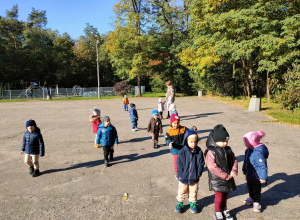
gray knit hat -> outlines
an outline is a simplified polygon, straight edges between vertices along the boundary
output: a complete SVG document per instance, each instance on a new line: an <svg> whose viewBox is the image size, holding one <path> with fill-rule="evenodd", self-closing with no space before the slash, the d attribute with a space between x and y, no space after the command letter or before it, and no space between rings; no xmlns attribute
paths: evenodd
<svg viewBox="0 0 300 220"><path fill-rule="evenodd" d="M109 118L110 120L109 116L105 116L101 117L101 122L103 123L107 121Z"/></svg>

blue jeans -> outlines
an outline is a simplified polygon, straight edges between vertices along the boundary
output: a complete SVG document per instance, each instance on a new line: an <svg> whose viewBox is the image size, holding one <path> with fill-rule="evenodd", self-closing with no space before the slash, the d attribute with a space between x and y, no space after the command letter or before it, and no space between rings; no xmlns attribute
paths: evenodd
<svg viewBox="0 0 300 220"><path fill-rule="evenodd" d="M137 121L133 121L135 122L132 122L132 129L138 128L137 127Z"/></svg>
<svg viewBox="0 0 300 220"><path fill-rule="evenodd" d="M127 111L128 111L128 105L125 105L124 103L124 110Z"/></svg>

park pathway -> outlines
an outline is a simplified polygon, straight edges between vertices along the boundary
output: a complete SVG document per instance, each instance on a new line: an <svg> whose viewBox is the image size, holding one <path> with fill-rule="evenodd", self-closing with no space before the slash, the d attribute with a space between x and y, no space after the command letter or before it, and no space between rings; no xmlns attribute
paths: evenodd
<svg viewBox="0 0 300 220"><path fill-rule="evenodd" d="M0 103L0 219L127 219L213 219L214 209L214 194L208 190L207 170L203 174L199 183L198 203L201 213L191 215L186 198L184 214L174 213L178 183L174 176L173 160L162 134L159 140L161 147L157 149L152 149L151 136L146 130L153 109L157 108L158 98L129 98L130 102L136 104L139 117L138 126L142 130L132 133L129 113L124 111L121 99L106 100L26 102ZM226 127L230 135L229 143L239 160L239 174L236 180L237 190L229 195L228 207L237 219L300 219L300 201L299 146L300 128L278 123L270 123L272 119L257 112L251 112L219 102L197 97L176 98L177 110L181 118L181 124L188 127L197 126L200 139L199 146L205 151L205 141L211 129L217 124L221 123ZM247 187L241 170L245 151L242 136L249 131L263 130L267 134L263 141L270 150L269 164L269 184L262 190L262 213L253 213L249 207L243 206L243 200L247 198ZM120 144L115 149L115 160L108 169L103 166L103 150L93 148L94 135L92 131L92 126L88 119L93 107L100 107L102 116L109 115L113 125L117 128ZM33 179L27 172L27 168L19 154L26 121L33 118L41 129L45 143L46 155L40 161L41 176ZM164 134L168 127L168 120L163 120ZM128 193L128 200L123 200L123 193Z"/></svg>

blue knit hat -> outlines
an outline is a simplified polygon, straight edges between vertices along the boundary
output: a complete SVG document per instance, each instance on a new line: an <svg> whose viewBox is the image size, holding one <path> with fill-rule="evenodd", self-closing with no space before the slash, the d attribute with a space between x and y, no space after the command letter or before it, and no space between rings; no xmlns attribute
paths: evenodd
<svg viewBox="0 0 300 220"><path fill-rule="evenodd" d="M33 120L31 119L27 121L26 124L26 128L30 126L36 127L36 122Z"/></svg>
<svg viewBox="0 0 300 220"><path fill-rule="evenodd" d="M153 110L152 112L152 116L158 115L158 110Z"/></svg>
<svg viewBox="0 0 300 220"><path fill-rule="evenodd" d="M135 107L135 105L136 104L132 103L130 105L131 109L133 107Z"/></svg>

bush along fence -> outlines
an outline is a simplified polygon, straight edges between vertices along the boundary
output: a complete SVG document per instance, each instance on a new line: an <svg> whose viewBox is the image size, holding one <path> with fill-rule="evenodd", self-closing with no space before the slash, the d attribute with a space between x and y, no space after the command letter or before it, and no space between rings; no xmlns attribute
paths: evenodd
<svg viewBox="0 0 300 220"><path fill-rule="evenodd" d="M57 88L59 87L53 88L49 87L49 88L44 87L38 88L18 90L4 90L0 91L0 99L47 99L47 95L51 96L52 98L75 97L98 97L98 87L96 87L82 88L78 86L74 86L73 88ZM118 96L115 92L114 87L100 87L101 96ZM129 90L128 94L134 95L137 94L137 87L133 87ZM143 88L142 93L146 92Z"/></svg>

